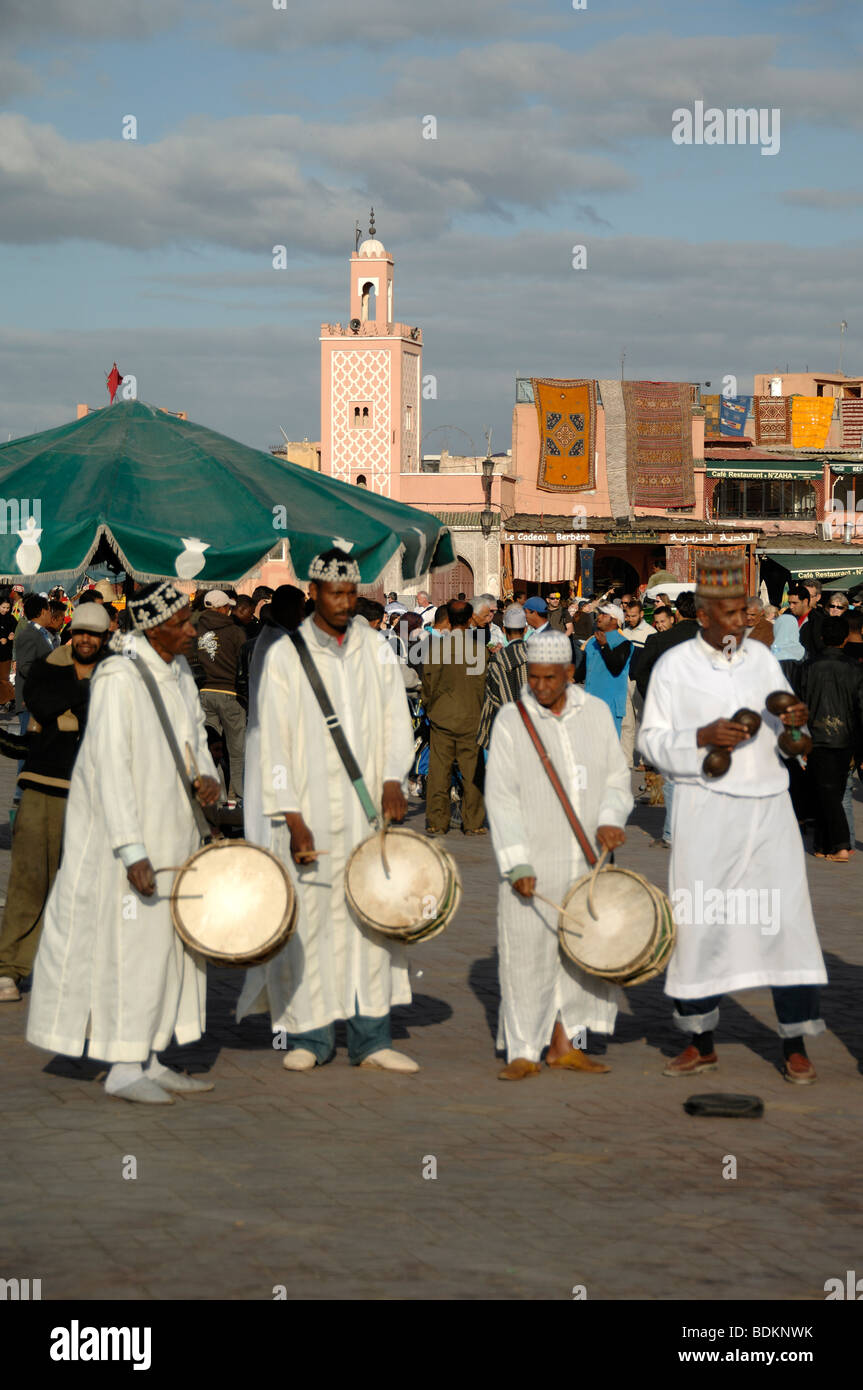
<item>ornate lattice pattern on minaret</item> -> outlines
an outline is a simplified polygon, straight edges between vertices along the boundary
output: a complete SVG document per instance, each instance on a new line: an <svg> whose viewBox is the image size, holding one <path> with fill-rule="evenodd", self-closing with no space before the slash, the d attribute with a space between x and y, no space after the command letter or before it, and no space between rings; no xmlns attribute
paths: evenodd
<svg viewBox="0 0 863 1390"><path fill-rule="evenodd" d="M332 426L331 475L346 482L354 482L358 473L365 473L368 489L390 496L391 422L391 362L389 350L364 349L336 349L332 355L331 394L330 405ZM352 427L351 408L355 402L369 402L372 412L371 424L363 428Z"/></svg>
<svg viewBox="0 0 863 1390"><path fill-rule="evenodd" d="M406 353L403 359L402 372L402 396L403 408L401 426L401 467L403 471L419 472L419 439L420 417L419 384L419 354ZM410 410L410 425L408 425L408 406Z"/></svg>

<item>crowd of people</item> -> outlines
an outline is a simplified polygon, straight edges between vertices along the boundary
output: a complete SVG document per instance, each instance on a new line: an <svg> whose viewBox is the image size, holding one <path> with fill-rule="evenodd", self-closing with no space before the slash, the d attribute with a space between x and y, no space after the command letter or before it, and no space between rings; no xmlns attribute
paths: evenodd
<svg viewBox="0 0 863 1390"><path fill-rule="evenodd" d="M787 1080L805 1084L816 1079L804 1039L821 1031L817 989L826 979L809 901L800 829L812 821L815 855L842 864L854 853L852 777L863 756L863 611L815 581L793 585L778 608L745 591L742 565L721 558L703 563L694 590L668 594L673 577L658 564L639 592L610 587L596 597L459 595L437 606L424 591L408 602L361 596L357 563L337 549L317 557L303 588L201 589L191 599L170 583L93 586L77 596L0 593L0 639L13 647L0 675L14 695L19 729L0 731L0 752L19 760L11 874L0 944L0 1002L13 1002L36 965L28 1037L39 1046L105 1060L108 1094L152 1104L211 1086L164 1067L158 1055L172 1039L191 1042L204 1028L203 964L172 931L167 896L156 892L156 865L178 865L201 839L176 777L164 728L190 753L192 785L202 807L233 811L247 838L274 851L291 871L300 900L297 931L273 961L248 970L237 1017L267 1008L291 1071L310 1071L333 1056L335 1020L347 1020L350 1061L388 1071L414 1072L418 1064L391 1046L389 1007L411 1000L404 948L360 928L345 904L344 864L369 829L368 808L328 740L339 728L381 817L397 823L407 814L406 788L425 800L425 834L444 838L458 816L464 835L490 835L500 874L498 930L502 1000L499 1045L506 1055L504 1081L538 1075L544 1049L548 1065L586 1073L607 1072L584 1039L613 1030L620 989L580 971L556 949L556 905L587 866L586 840L610 854L623 844L639 768L642 797L663 790L670 893L690 894L704 879L717 891L780 891L777 930L727 933L723 919L681 923L666 982L677 1024L691 1040L664 1074L684 1075L718 1066L712 1038L723 993L760 984L773 987ZM776 733L808 725L812 745L805 759L777 750ZM730 773L714 782L702 768L705 749L734 752ZM131 947L123 925L130 905L151 929ZM160 725L143 679L148 672L164 705ZM771 716L764 703L777 690L788 696L783 714ZM759 712L756 730L731 714L734 708ZM333 711L326 716L308 666L325 688Z"/></svg>

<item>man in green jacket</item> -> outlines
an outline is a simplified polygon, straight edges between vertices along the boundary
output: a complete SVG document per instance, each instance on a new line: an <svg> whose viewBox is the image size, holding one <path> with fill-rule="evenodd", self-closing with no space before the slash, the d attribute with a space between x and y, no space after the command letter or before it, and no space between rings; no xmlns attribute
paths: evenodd
<svg viewBox="0 0 863 1390"><path fill-rule="evenodd" d="M483 758L476 741L484 699L486 674L486 645L470 627L472 608L469 602L454 600L446 604L452 631L442 633L431 648L424 669L422 688L423 704L431 727L428 776L426 791L426 828L429 835L447 834L450 822L450 787L453 762L459 767L464 782L462 823L465 834L484 834L485 809L482 788Z"/></svg>

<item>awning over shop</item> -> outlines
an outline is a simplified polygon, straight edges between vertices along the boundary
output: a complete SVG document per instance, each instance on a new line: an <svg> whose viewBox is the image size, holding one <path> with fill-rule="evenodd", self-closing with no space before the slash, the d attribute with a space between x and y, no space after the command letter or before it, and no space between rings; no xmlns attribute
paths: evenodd
<svg viewBox="0 0 863 1390"><path fill-rule="evenodd" d="M837 462L831 459L829 465L831 473L839 475L852 475L863 474L863 461L859 460L844 462Z"/></svg>
<svg viewBox="0 0 863 1390"><path fill-rule="evenodd" d="M823 580L847 576L849 572L849 563L863 563L863 548L855 550L844 550L840 553L830 552L801 551L797 552L773 551L764 552L763 556L789 571L793 578L798 579L817 578Z"/></svg>
<svg viewBox="0 0 863 1390"><path fill-rule="evenodd" d="M847 592L863 585L863 570L844 575L834 579L824 582L823 588L829 590L834 590Z"/></svg>
<svg viewBox="0 0 863 1390"><path fill-rule="evenodd" d="M541 583L576 580L578 548L576 544L552 545L541 543L537 544L512 544L512 568L513 578L531 582Z"/></svg>
<svg viewBox="0 0 863 1390"><path fill-rule="evenodd" d="M778 459L774 462L763 458L747 460L745 456L730 458L705 458L705 475L709 477L784 481L789 480L817 480L822 476L823 464L817 459Z"/></svg>

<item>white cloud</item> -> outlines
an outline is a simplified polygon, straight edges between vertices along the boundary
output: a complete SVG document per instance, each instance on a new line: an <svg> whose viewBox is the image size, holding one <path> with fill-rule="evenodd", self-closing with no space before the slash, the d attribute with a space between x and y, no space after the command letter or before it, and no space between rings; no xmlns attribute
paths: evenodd
<svg viewBox="0 0 863 1390"><path fill-rule="evenodd" d="M769 36L702 36L684 39L667 33L614 39L578 53L552 44L508 42L466 49L456 55L400 61L392 97L395 104L418 103L441 119L480 111L505 113L528 100L539 99L556 112L568 138L580 148L643 135L669 135L672 109L700 98L717 107L780 106L783 122L807 121L858 129L863 119L856 69L797 69L778 65L780 38Z"/></svg>
<svg viewBox="0 0 863 1390"><path fill-rule="evenodd" d="M513 237L490 238L451 234L396 255L396 313L424 330L424 371L438 376L438 401L424 403L423 431L447 424L465 429L478 443L487 424L494 427L496 447L508 447L515 375L615 376L622 347L626 348L626 376L720 382L723 373L736 373L742 391L750 389L752 372L832 366L837 352L834 325L845 317L852 324L844 355L848 372L863 370L863 335L853 328L853 280L836 276L837 256L854 265L862 246L792 248L776 242L695 244L675 238L610 237L589 245L588 271L571 270L568 237L523 232ZM113 360L138 377L140 395L260 448L278 441L280 424L291 438L318 437L319 365L318 324L347 317L345 276L329 262L294 273L289 313L261 294L255 322L236 325L228 312L214 325L189 325L159 324L88 331L77 326L46 332L0 330L0 438L56 425L73 417L76 401L105 404L104 375ZM219 303L220 277L210 271L188 277L189 297ZM183 294L183 281L175 275L153 278L149 288ZM223 278L233 290L256 289L231 271Z"/></svg>
<svg viewBox="0 0 863 1390"><path fill-rule="evenodd" d="M438 146L422 140L419 120L307 124L296 116L236 118L220 121L198 118L156 144L121 140L119 126L116 140L72 143L55 129L12 114L0 115L0 195L4 197L3 240L26 243L82 238L138 249L209 241L269 256L272 246L281 242L295 250L334 251L348 242L358 209L368 205L370 187L380 214L386 208L386 236L392 243L439 234L458 212L509 215L513 208L547 208L565 193L606 191L628 187L630 177L613 163L548 143L515 168L512 156L515 128L463 121L458 137ZM305 172L301 160L327 169L326 177ZM538 133L543 118L535 114L530 122Z"/></svg>
<svg viewBox="0 0 863 1390"><path fill-rule="evenodd" d="M135 38L146 37L176 23L190 14L190 5L180 0L112 0L107 4L100 0L25 0L0 0L0 34L5 43L41 46L66 37L104 40L117 37ZM192 13L201 12L198 4L192 6Z"/></svg>
<svg viewBox="0 0 863 1390"><path fill-rule="evenodd" d="M273 10L272 0L233 0L223 21L222 38L241 46L288 50L308 46L345 45L383 47L425 39L467 38L472 36L483 38L504 33L523 33L548 21L537 16L530 2L520 6L498 0L435 0L435 4L406 0L329 0L315 4L287 0L287 9Z"/></svg>

